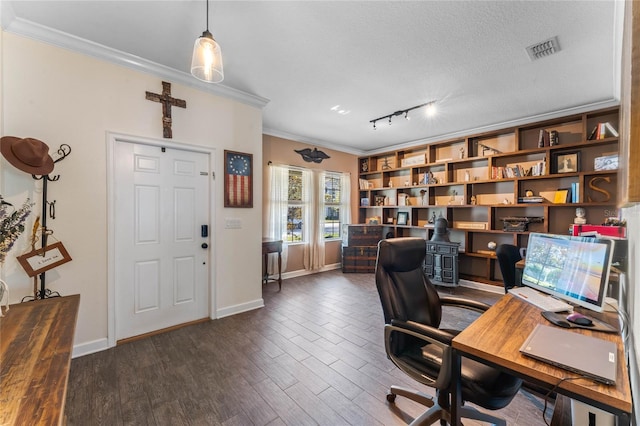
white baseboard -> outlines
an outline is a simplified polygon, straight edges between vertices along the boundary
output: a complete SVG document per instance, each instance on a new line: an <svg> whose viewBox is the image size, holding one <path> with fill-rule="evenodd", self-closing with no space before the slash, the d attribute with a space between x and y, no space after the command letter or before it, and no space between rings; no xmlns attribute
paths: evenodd
<svg viewBox="0 0 640 426"><path fill-rule="evenodd" d="M216 317L211 319L217 319L237 314L264 307L264 300L262 298L252 301L219 309L216 312Z"/></svg>
<svg viewBox="0 0 640 426"><path fill-rule="evenodd" d="M72 358L75 358L87 355L105 350L109 348L107 338L102 338L96 340L79 344L74 346L72 354Z"/></svg>
<svg viewBox="0 0 640 426"><path fill-rule="evenodd" d="M327 265L320 269L311 271L303 269L301 270L286 272L282 273L282 280L292 278L309 275L321 272L324 272L337 269L341 269L342 266L341 263L334 263L336 264Z"/></svg>
<svg viewBox="0 0 640 426"><path fill-rule="evenodd" d="M496 286L467 280L461 279L459 281L459 285L464 287L481 290L487 292L498 294L504 294L504 287Z"/></svg>

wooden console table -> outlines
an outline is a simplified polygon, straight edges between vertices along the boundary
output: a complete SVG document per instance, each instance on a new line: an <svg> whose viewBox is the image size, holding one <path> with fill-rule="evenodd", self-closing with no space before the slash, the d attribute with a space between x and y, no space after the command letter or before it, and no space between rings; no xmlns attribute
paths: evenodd
<svg viewBox="0 0 640 426"><path fill-rule="evenodd" d="M282 283L281 272L281 267L282 261L281 257L283 240L277 240L267 239L263 238L262 245L262 251L264 260L263 267L263 284L267 284L268 280L272 280L269 276L268 271L268 254L278 252L278 277L277 279L279 286L279 290L280 292ZM272 279L276 280L275 278Z"/></svg>
<svg viewBox="0 0 640 426"><path fill-rule="evenodd" d="M0 386L0 425L64 425L64 408L80 295L64 296L11 305L0 322Z"/></svg>

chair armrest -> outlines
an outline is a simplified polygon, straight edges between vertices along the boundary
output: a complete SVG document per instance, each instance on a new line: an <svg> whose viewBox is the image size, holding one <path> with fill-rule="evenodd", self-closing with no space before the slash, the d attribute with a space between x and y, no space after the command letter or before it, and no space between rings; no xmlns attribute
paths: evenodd
<svg viewBox="0 0 640 426"><path fill-rule="evenodd" d="M451 379L451 371L452 349L450 345L454 335L446 331L442 330L423 324L411 321L392 320L392 324L385 325L385 349L388 357L396 366L409 375L423 384L434 387L438 389L443 389L449 386ZM390 345L392 332L398 332L412 336L442 348L442 364L437 378L428 377L413 368L405 363L400 363L392 353Z"/></svg>
<svg viewBox="0 0 640 426"><path fill-rule="evenodd" d="M469 299L462 298L453 296L441 296L440 299L442 306L451 306L463 308L472 310L483 313L491 307L488 304Z"/></svg>
<svg viewBox="0 0 640 426"><path fill-rule="evenodd" d="M429 338L438 342L443 343L447 345L451 345L451 342L455 335L447 331L436 328L420 323L412 321L407 321L407 322L396 320L392 320L392 325L408 330L410 330Z"/></svg>

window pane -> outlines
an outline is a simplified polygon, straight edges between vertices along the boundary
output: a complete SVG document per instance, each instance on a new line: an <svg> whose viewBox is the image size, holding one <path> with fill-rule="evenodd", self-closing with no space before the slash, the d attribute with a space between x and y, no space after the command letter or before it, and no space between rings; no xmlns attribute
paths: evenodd
<svg viewBox="0 0 640 426"><path fill-rule="evenodd" d="M341 194L340 193L340 178L336 176L332 175L325 176L325 203L336 203L336 204L340 203Z"/></svg>
<svg viewBox="0 0 640 426"><path fill-rule="evenodd" d="M287 242L299 242L303 241L302 216L302 207L288 207L287 226Z"/></svg>
<svg viewBox="0 0 640 426"><path fill-rule="evenodd" d="M289 174L288 197L289 201L302 201L302 171L290 170Z"/></svg>
<svg viewBox="0 0 640 426"><path fill-rule="evenodd" d="M339 218L340 220L340 211L339 207L325 207L325 216L324 235L325 239L340 238L340 227L341 229Z"/></svg>

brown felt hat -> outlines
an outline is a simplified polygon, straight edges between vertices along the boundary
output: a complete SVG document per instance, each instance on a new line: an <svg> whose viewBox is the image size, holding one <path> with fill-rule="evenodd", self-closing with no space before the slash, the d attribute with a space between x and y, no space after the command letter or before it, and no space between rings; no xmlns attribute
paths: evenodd
<svg viewBox="0 0 640 426"><path fill-rule="evenodd" d="M10 164L23 171L35 175L47 175L54 170L54 162L48 153L49 149L48 145L39 140L31 138L21 138L10 136L0 137L0 147L2 154Z"/></svg>

